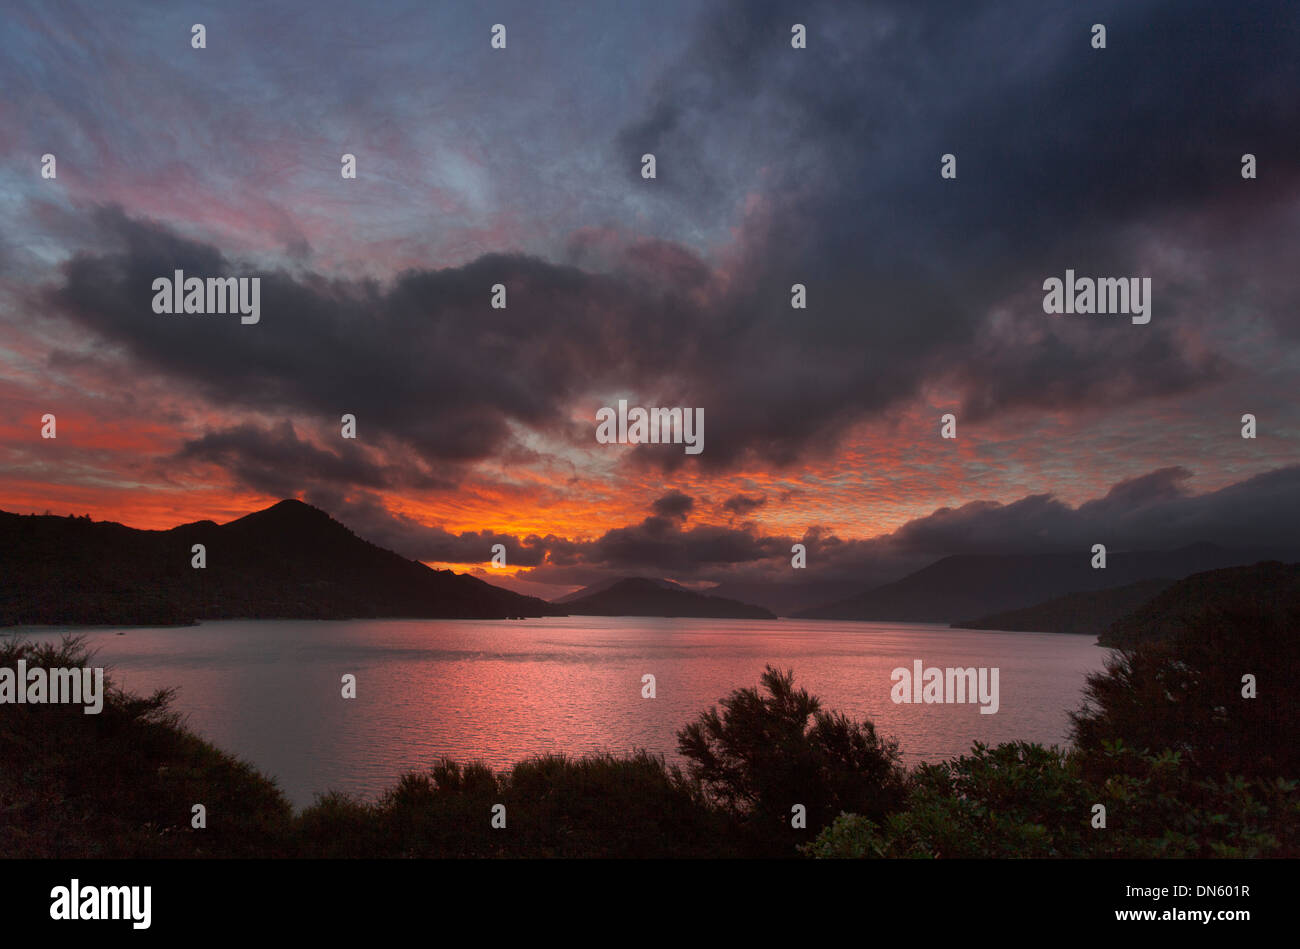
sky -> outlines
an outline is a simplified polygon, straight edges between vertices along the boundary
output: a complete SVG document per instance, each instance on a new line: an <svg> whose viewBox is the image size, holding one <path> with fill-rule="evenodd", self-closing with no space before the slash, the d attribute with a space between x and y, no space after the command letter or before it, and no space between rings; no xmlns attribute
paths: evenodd
<svg viewBox="0 0 1300 949"><path fill-rule="evenodd" d="M616 575L667 576L689 584L792 579L791 545L808 547L807 578L884 582L948 554L1090 547L1158 549L1198 541L1280 545L1300 536L1300 281L1300 9L1292 2L843 2L88 4L3 2L0 71L0 510L86 514L155 530L201 519L226 521L291 496L320 506L361 536L411 557L547 596ZM179 269L191 276L258 276L261 320L153 313L151 281ZM1070 269L1083 276L1151 278L1150 323L1119 315L1045 314L1043 282ZM624 399L631 405L700 407L705 446L600 444L595 413ZM495 543L506 546L507 570L488 565ZM1240 437L1244 413L1257 416L1258 437ZM342 154L356 155L357 178L341 177ZM806 286L807 308L791 307L791 285ZM508 288L506 309L489 305L494 284ZM940 437L943 414L955 415L957 438ZM41 438L44 414L56 415L57 438ZM343 414L355 415L357 439L341 437ZM793 24L806 26L806 49L791 46ZM506 48L491 48L493 25L506 27ZM56 156L56 178L42 177L42 155ZM193 24L205 25L206 48L191 46ZM955 155L956 178L941 177L943 155ZM642 155L655 155L656 178L642 177ZM1255 155L1256 178L1242 177L1242 155Z"/></svg>

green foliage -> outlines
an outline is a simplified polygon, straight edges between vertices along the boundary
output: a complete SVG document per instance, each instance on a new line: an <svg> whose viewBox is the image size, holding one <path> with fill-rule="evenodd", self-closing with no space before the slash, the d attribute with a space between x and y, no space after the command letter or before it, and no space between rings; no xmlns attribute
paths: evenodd
<svg viewBox="0 0 1300 949"><path fill-rule="evenodd" d="M922 764L909 775L906 808L877 822L860 815L842 816L805 852L822 857L860 856L948 858L964 857L1059 856L1062 845L1075 851L1079 836L1088 830L1089 806L1066 759L1059 750L1017 741L991 748L976 742L972 754L939 764Z"/></svg>
<svg viewBox="0 0 1300 949"><path fill-rule="evenodd" d="M818 858L1128 857L1287 857L1300 855L1300 797L1295 781L1234 778L1218 781L1195 778L1173 751L1153 755L1111 744L1104 752L1111 765L1110 774L1097 783L1086 778L1081 755L1017 741L990 748L977 742L970 754L936 765L922 765L910 775L906 807L878 822L856 814L843 814L802 851ZM1106 806L1106 828L1091 826L1095 803Z"/></svg>
<svg viewBox="0 0 1300 949"><path fill-rule="evenodd" d="M1256 609L1239 607L1229 611L1204 608L1183 622L1180 634L1170 639L1142 642L1113 656L1103 673L1092 674L1087 680L1084 708L1073 715L1073 739L1093 777L1099 777L1115 764L1103 752L1108 743L1122 741L1125 746L1157 753L1166 749L1178 752L1185 767L1205 778L1234 774L1264 778L1300 775L1300 637L1300 617L1263 605ZM1242 697L1242 676L1248 673L1257 678L1257 698Z"/></svg>
<svg viewBox="0 0 1300 949"><path fill-rule="evenodd" d="M407 774L374 802L327 793L297 817L272 781L190 733L170 707L170 690L143 697L124 693L106 676L103 712L94 716L73 705L8 705L0 710L0 854L33 857L742 857L804 854L820 858L1107 857L1300 857L1300 790L1292 775L1295 722L1279 720L1293 699L1279 695L1263 703L1266 690L1290 681L1286 655L1269 661L1220 622L1175 640L1138 645L1089 682L1090 705L1075 718L1079 748L1069 751L1022 742L974 746L970 754L903 772L896 742L880 740L872 726L823 709L817 698L794 686L793 673L766 668L759 688L738 689L677 733L687 772L652 754L532 757L498 773L481 762L438 761L425 772ZM0 641L0 666L80 667L92 663L83 640L71 636L59 644ZM1240 699L1238 670L1260 669L1260 700ZM808 830L790 828L791 804L807 807ZM191 830L191 805L207 806L208 828ZM507 830L491 827L492 807L506 806ZM1106 828L1091 826L1096 803L1106 806ZM1229 671L1215 671L1216 655Z"/></svg>
<svg viewBox="0 0 1300 949"><path fill-rule="evenodd" d="M350 858L376 858L390 856L378 819L378 810L374 805L360 801L349 795L332 791L317 797L313 805L305 809L293 826L294 854L329 859Z"/></svg>
<svg viewBox="0 0 1300 949"><path fill-rule="evenodd" d="M0 853L33 857L160 857L276 855L293 809L273 783L243 762L211 746L189 731L169 708L174 693L163 689L146 698L123 693L104 675L104 704L100 714L86 715L81 704L7 705L0 709ZM81 637L65 637L60 644L6 640L0 644L0 666L14 667L21 658L31 667L79 667L93 664ZM209 815L206 830L191 829L193 804L204 804Z"/></svg>
<svg viewBox="0 0 1300 949"><path fill-rule="evenodd" d="M789 838L792 805L801 804L807 808L807 832L815 832L844 810L878 818L896 807L903 795L904 773L900 765L897 741L879 739L871 722L859 723L840 714L822 711L819 700L793 685L793 671L783 673L768 665L761 680L765 695L755 688L740 688L721 701L721 713L715 706L678 732L679 752L688 759L691 776L730 813L743 818L763 837L777 840L782 831Z"/></svg>
<svg viewBox="0 0 1300 949"><path fill-rule="evenodd" d="M407 774L373 806L333 795L320 798L301 818L299 844L302 853L311 856L489 857L694 857L743 855L728 815L710 805L699 790L660 757L640 752L624 758L603 755L574 759L559 755L530 758L497 775L479 762L465 766L443 759L426 773ZM492 807L505 804L507 829L491 827Z"/></svg>

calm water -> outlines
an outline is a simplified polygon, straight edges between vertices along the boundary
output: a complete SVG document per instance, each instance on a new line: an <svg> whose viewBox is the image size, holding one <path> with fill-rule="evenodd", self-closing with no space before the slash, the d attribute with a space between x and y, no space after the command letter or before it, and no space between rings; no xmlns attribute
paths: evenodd
<svg viewBox="0 0 1300 949"><path fill-rule="evenodd" d="M481 759L497 769L534 753L624 752L639 747L676 759L675 731L735 688L756 685L766 662L796 671L796 684L823 698L824 707L875 720L881 733L899 738L906 761L935 760L965 752L974 740L993 742L1020 739L1062 744L1087 673L1101 667L1107 652L1085 636L955 630L935 626L784 620L750 621L579 617L513 621L214 622L186 628L87 631L87 639L120 684L135 692L179 686L175 707L201 735L274 777L297 807L310 804L316 793L332 789L373 797L408 770L425 768L443 754L459 760ZM928 666L1000 667L1000 711L982 716L977 705L896 705L890 701L891 670L919 658ZM357 699L342 700L340 678L346 672L357 676ZM641 699L641 676L656 676L657 699Z"/></svg>

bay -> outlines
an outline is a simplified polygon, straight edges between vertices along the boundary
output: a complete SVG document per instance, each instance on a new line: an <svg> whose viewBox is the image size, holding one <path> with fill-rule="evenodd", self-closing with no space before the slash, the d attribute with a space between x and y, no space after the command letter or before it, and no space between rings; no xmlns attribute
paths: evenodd
<svg viewBox="0 0 1300 949"><path fill-rule="evenodd" d="M407 771L426 769L442 756L502 768L536 753L625 753L639 747L677 761L675 732L736 688L757 685L766 663L795 671L795 683L823 699L823 707L874 721L882 734L899 739L905 762L936 761L968 751L974 740L993 743L1018 739L1064 745L1087 673L1101 668L1107 654L1092 637L1039 633L960 630L943 626L780 619L775 621L656 618L563 617L516 621L418 620L209 622L194 627L80 630L118 685L139 693L176 686L175 707L198 734L274 778L299 809L331 788L372 800ZM918 661L937 667L998 667L1001 703L997 714L981 715L977 704L894 704L890 697L892 669ZM341 677L357 676L356 699L342 699ZM642 676L655 675L656 699L642 699ZM59 629L21 635L58 638Z"/></svg>

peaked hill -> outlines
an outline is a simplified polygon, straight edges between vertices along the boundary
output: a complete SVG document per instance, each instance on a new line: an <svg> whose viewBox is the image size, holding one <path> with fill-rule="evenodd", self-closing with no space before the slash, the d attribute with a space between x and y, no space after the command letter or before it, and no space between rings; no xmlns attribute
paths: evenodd
<svg viewBox="0 0 1300 949"><path fill-rule="evenodd" d="M162 531L136 530L114 522L96 522L83 518L0 513L0 626L34 624L89 625L185 624L205 619L496 618L549 615L560 612L542 600L506 591L472 577L434 569L362 540L326 513L301 501L287 500L225 524L201 521ZM205 546L206 568L191 566L194 544Z"/></svg>
<svg viewBox="0 0 1300 949"><path fill-rule="evenodd" d="M571 614L579 615L775 619L774 614L763 608L720 597L693 592L668 581L659 581L643 578L624 578L589 594L568 600L559 608Z"/></svg>

